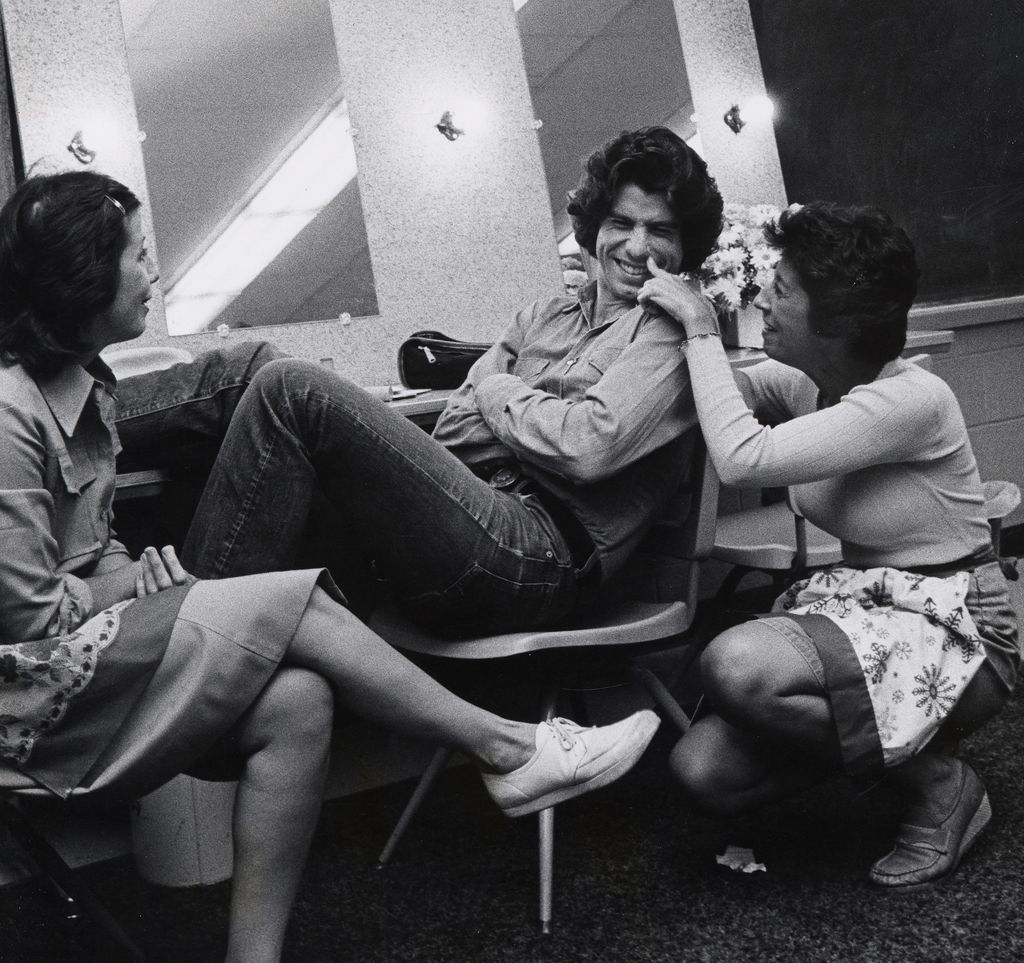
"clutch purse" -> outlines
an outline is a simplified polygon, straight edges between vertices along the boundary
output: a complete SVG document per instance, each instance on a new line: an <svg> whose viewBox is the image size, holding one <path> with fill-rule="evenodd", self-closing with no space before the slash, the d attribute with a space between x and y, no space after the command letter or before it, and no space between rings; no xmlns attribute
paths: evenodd
<svg viewBox="0 0 1024 963"><path fill-rule="evenodd" d="M425 330L415 332L400 345L398 352L398 369L401 383L408 388L449 389L458 388L465 380L471 366L491 345L487 343L466 342L454 339L438 331Z"/></svg>

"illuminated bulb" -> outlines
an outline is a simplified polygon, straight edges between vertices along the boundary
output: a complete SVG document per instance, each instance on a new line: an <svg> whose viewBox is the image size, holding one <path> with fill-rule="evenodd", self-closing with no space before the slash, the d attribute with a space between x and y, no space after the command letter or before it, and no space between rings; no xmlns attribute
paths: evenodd
<svg viewBox="0 0 1024 963"><path fill-rule="evenodd" d="M68 150L83 164L90 164L97 157L105 154L108 158L115 150L119 141L117 125L107 115L97 113L86 118L81 129L75 132L68 146Z"/></svg>
<svg viewBox="0 0 1024 963"><path fill-rule="evenodd" d="M774 102L767 96L758 94L752 96L745 101L742 107L742 115L745 123L760 124L770 122L774 116L775 108Z"/></svg>
<svg viewBox="0 0 1024 963"><path fill-rule="evenodd" d="M760 126L770 122L774 114L774 103L765 95L753 95L745 100L742 107L735 102L723 116L724 122L735 134L739 134L742 129L749 124Z"/></svg>
<svg viewBox="0 0 1024 963"><path fill-rule="evenodd" d="M101 156L105 154L108 156L115 151L120 140L120 129L107 114L98 114L85 118L82 128L82 137L89 148Z"/></svg>

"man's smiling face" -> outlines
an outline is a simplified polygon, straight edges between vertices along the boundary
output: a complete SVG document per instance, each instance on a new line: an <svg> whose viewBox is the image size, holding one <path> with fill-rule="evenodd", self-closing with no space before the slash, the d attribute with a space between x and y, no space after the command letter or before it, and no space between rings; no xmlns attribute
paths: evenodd
<svg viewBox="0 0 1024 963"><path fill-rule="evenodd" d="M618 192L607 215L601 224L595 244L595 252L598 263L597 284L598 305L603 312L615 305L627 310L636 304L637 292L650 275L645 265L649 256L670 273L678 273L681 264L683 252L679 229L667 199L663 193L649 193L633 183L627 183Z"/></svg>

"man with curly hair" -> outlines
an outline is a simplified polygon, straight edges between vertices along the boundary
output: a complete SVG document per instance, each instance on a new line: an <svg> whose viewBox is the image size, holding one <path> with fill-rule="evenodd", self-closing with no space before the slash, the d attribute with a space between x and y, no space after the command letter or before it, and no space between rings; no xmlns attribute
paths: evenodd
<svg viewBox="0 0 1024 963"><path fill-rule="evenodd" d="M321 490L341 528L338 538L358 569L371 562L375 576L386 579L409 617L449 633L506 631L551 625L572 614L616 575L669 499L690 459L696 419L677 326L637 306L637 293L649 276L648 257L671 272L696 269L714 246L721 224L722 200L703 160L670 130L653 126L621 134L594 152L568 205L579 243L594 259L597 277L574 296L547 297L521 310L498 341L477 361L429 436L357 385L311 362L284 358L264 364L241 395L201 502L202 517L218 521L190 533L184 547L184 564L203 578L285 568L293 563L313 498ZM135 417L131 435L145 435L146 417Z"/></svg>

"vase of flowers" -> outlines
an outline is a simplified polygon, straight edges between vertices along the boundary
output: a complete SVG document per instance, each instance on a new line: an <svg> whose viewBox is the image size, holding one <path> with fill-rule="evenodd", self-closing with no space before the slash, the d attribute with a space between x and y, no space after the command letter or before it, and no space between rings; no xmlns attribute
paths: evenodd
<svg viewBox="0 0 1024 963"><path fill-rule="evenodd" d="M775 266L779 258L779 252L769 246L764 236L764 226L779 216L780 209L772 205L750 205L725 204L723 215L723 228L715 248L697 273L704 292L718 309L724 344L741 347L762 347L762 313L752 304L762 287L770 283Z"/></svg>

